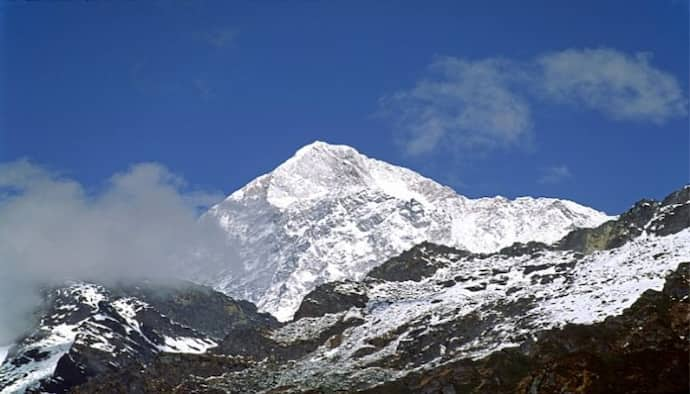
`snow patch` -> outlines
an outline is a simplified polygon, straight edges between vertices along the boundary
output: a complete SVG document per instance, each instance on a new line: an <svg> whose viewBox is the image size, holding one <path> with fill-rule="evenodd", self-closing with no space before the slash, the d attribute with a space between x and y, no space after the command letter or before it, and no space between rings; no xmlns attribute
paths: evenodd
<svg viewBox="0 0 690 394"><path fill-rule="evenodd" d="M5 346L0 346L0 365L1 365L7 356L7 355L9 351L12 347L14 345L3 345Z"/></svg>
<svg viewBox="0 0 690 394"><path fill-rule="evenodd" d="M158 349L163 352L176 353L189 353L198 354L205 353L210 349L217 346L217 343L209 339L204 339L188 337L172 337L166 336L164 339L164 345L159 345Z"/></svg>

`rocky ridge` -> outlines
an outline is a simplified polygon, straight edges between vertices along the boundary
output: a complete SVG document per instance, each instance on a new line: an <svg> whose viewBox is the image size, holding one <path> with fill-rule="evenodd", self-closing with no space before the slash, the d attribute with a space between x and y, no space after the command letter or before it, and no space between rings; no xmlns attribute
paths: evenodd
<svg viewBox="0 0 690 394"><path fill-rule="evenodd" d="M193 373L167 387L168 392L309 392L313 393L348 392L392 393L505 392L547 393L569 391L594 392L686 392L688 387L687 353L688 339L688 261L690 257L690 225L686 211L690 201L687 186L661 202L650 204L654 211L639 210L646 202L639 203L615 222L602 224L610 228L604 239L626 239L622 244L586 241L567 251L565 240L549 245L538 243L516 244L495 253L477 254L427 243L416 246L401 257L390 259L359 282L343 281L323 285L308 294L300 308L300 318L274 329L246 329L229 335L212 352L247 364L218 374ZM96 392L105 385L168 381L168 375L130 369L118 375L100 377L79 388L77 392ZM641 231L632 237L629 223L635 223ZM572 233L563 239L575 239Z"/></svg>
<svg viewBox="0 0 690 394"><path fill-rule="evenodd" d="M143 368L160 353L204 353L219 344L229 331L243 327L275 327L279 324L269 315L259 314L254 305L244 301L237 302L211 289L186 282L158 282L143 281L137 284L115 285L104 286L92 283L77 282L45 290L43 306L35 312L38 319L35 329L10 348L7 358L0 366L0 393L39 392L61 393L98 375L110 373L125 367Z"/></svg>

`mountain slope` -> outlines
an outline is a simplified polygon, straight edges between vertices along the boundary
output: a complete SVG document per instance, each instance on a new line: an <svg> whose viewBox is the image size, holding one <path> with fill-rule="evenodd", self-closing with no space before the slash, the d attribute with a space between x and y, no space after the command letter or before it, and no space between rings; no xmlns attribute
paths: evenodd
<svg viewBox="0 0 690 394"><path fill-rule="evenodd" d="M463 360L446 364L430 370L416 371L398 380L385 383L364 391L369 394L462 392L467 393L561 393L566 392L646 394L653 393L687 393L690 382L688 368L688 333L690 329L690 301L688 297L690 282L690 263L683 263L667 277L663 290L646 290L635 303L621 314L592 325L570 324L538 334L539 340L524 352L514 349L505 349L479 360Z"/></svg>
<svg viewBox="0 0 690 394"><path fill-rule="evenodd" d="M575 228L596 226L610 219L605 214L566 200L525 197L510 201L502 197L469 199L415 172L364 156L351 147L316 142L302 148L291 158L271 172L256 179L208 211L203 220L218 221L227 232L230 242L238 246L242 267L228 267L194 272L193 278L235 297L250 300L280 320L289 320L297 309L303 296L318 285L326 282L347 279L357 280L377 264L425 240L477 252L491 252L516 242L538 241L552 243Z"/></svg>
<svg viewBox="0 0 690 394"><path fill-rule="evenodd" d="M203 353L215 346L235 327L275 327L278 323L269 315L259 315L252 303L236 302L224 295L207 288L183 282L161 284L141 281L141 283L105 287L97 284L78 282L46 291L44 306L36 312L40 319L32 332L12 347L5 362L0 364L0 393L11 393L29 391L60 393L93 377L131 365L141 368L161 352L184 353Z"/></svg>
<svg viewBox="0 0 690 394"><path fill-rule="evenodd" d="M160 368L142 371L129 369L118 375L104 376L77 390L84 393L98 392L104 388L143 387L143 382L152 382L166 389L136 391L143 393L170 392L276 392L295 393L364 392L379 393L418 392L430 393L465 392L687 392L688 266L690 259L690 187L673 194L679 197L656 203L639 227L642 231L629 237L617 246L606 246L587 253L562 248L565 241L552 246L534 243L515 245L493 254L477 254L425 242L375 268L362 282L344 281L321 285L307 295L299 309L299 319L274 329L234 329L210 352L232 356L231 368L222 371L200 370L182 378L168 374ZM615 221L595 228L613 240L629 233L642 201ZM198 359L180 358L177 362L199 369Z"/></svg>

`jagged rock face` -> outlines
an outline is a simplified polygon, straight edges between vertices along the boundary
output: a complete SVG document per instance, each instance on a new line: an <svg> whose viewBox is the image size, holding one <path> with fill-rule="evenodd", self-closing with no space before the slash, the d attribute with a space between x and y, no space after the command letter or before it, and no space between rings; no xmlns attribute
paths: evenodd
<svg viewBox="0 0 690 394"><path fill-rule="evenodd" d="M353 307L360 308L365 307L369 300L366 294L366 287L350 280L341 282L330 282L319 286L305 296L301 303L299 308L295 314L294 319L298 320L304 317L319 317L329 313L336 313L346 311Z"/></svg>
<svg viewBox="0 0 690 394"><path fill-rule="evenodd" d="M191 276L237 298L250 300L282 321L290 320L306 293L323 283L344 280L359 280L375 266L423 241L479 252L491 252L518 242L538 241L553 243L575 228L596 226L611 218L604 214L569 201L544 198L519 198L513 201L500 197L471 200L457 194L452 190L409 170L366 157L352 148L317 142L301 149L290 159L271 172L256 179L214 207L205 215L205 219L219 223L228 233L228 241L237 246L242 267L228 266L194 271Z"/></svg>
<svg viewBox="0 0 690 394"><path fill-rule="evenodd" d="M527 243L516 243L508 247L502 249L497 253L504 255L515 257L525 255L529 255L534 256L538 255L541 251L554 249L550 246L540 242L536 242L532 241Z"/></svg>
<svg viewBox="0 0 690 394"><path fill-rule="evenodd" d="M427 242L423 242L395 257L372 269L362 281L339 281L326 283L318 286L304 297L293 319L298 320L304 317L318 317L330 314L347 311L352 308L364 308L369 301L367 290L374 284L384 281L402 282L410 280L419 281L426 277L432 276L438 269L446 266L445 261L436 260L431 256L444 254L456 261L462 257L471 256L470 252ZM455 282L451 280L446 283L450 284Z"/></svg>
<svg viewBox="0 0 690 394"><path fill-rule="evenodd" d="M177 354L163 353L158 355L154 361L144 369L132 365L120 371L96 377L85 384L75 387L70 392L76 394L91 393L126 394L170 393L215 392L212 390L205 390L200 387L185 387L184 383L190 375L202 378L221 375L226 372L240 371L253 365L254 361L241 357L230 357L222 355L206 354Z"/></svg>
<svg viewBox="0 0 690 394"><path fill-rule="evenodd" d="M650 230L659 235L670 235L690 226L690 185L680 190L673 193L666 197L662 202L657 217L650 225Z"/></svg>
<svg viewBox="0 0 690 394"><path fill-rule="evenodd" d="M271 331L249 328L231 331L226 338L212 351L215 353L234 356L244 356L254 360L261 360L268 359L272 362L284 362L288 360L295 360L312 352L329 340L328 346L336 346L339 337L344 330L361 324L363 320L356 314L338 313L319 320L307 318L303 319L297 324L284 330L278 329Z"/></svg>
<svg viewBox="0 0 690 394"><path fill-rule="evenodd" d="M479 360L462 360L425 371L412 373L401 379L383 384L360 392L371 394L398 393L486 393L557 393L572 392L595 393L686 393L688 389L688 333L690 328L687 290L689 286L690 263L682 263L667 279L663 291L648 290L629 308L620 315L592 325L569 324L562 328L543 331L527 350L506 349Z"/></svg>
<svg viewBox="0 0 690 394"><path fill-rule="evenodd" d="M278 323L269 315L257 313L254 306L245 302L236 302L226 296L211 289L185 282L167 282L163 284L144 282L135 285L115 285L107 287L89 283L77 283L45 291L45 303L37 313L41 318L35 330L16 344L0 368L0 388L1 392L29 391L60 393L85 382L92 377L111 372L130 365L140 369L161 352L202 353L217 345L231 329L242 327L277 327Z"/></svg>
<svg viewBox="0 0 690 394"><path fill-rule="evenodd" d="M390 281L419 281L423 278L433 275L443 265L429 256L435 255L444 254L457 261L462 257L470 256L469 252L426 242L420 244L387 261L381 265L374 268L368 273L368 277Z"/></svg>
<svg viewBox="0 0 690 394"><path fill-rule="evenodd" d="M638 202L628 211L615 220L610 221L594 228L584 228L570 233L558 242L557 246L563 249L580 251L584 253L589 253L595 250L605 250L620 246L643 233L662 235L669 235L680 231L690 226L690 185L669 195L661 202L646 199Z"/></svg>
<svg viewBox="0 0 690 394"><path fill-rule="evenodd" d="M206 333L217 339L223 339L230 330L241 327L276 327L280 324L270 315L258 312L255 304L242 300L232 300L227 296L208 287L195 285L190 283L177 286L133 286L119 287L112 291L119 297L134 297L144 301L153 306L158 312L183 325L189 326Z"/></svg>

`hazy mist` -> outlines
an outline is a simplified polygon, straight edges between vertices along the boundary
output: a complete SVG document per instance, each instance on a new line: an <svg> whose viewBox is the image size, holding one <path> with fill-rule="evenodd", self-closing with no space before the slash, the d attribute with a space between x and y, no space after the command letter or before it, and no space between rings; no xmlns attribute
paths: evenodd
<svg viewBox="0 0 690 394"><path fill-rule="evenodd" d="M67 280L92 280L103 282L141 278L163 279L202 264L232 264L233 256L222 231L211 221L198 221L199 215L204 208L220 200L222 196L191 190L184 181L159 164L147 163L134 165L124 172L115 174L95 190L88 190L78 182L25 160L0 164L0 344L10 342L25 328L28 314L37 304L39 286L58 284Z"/></svg>

